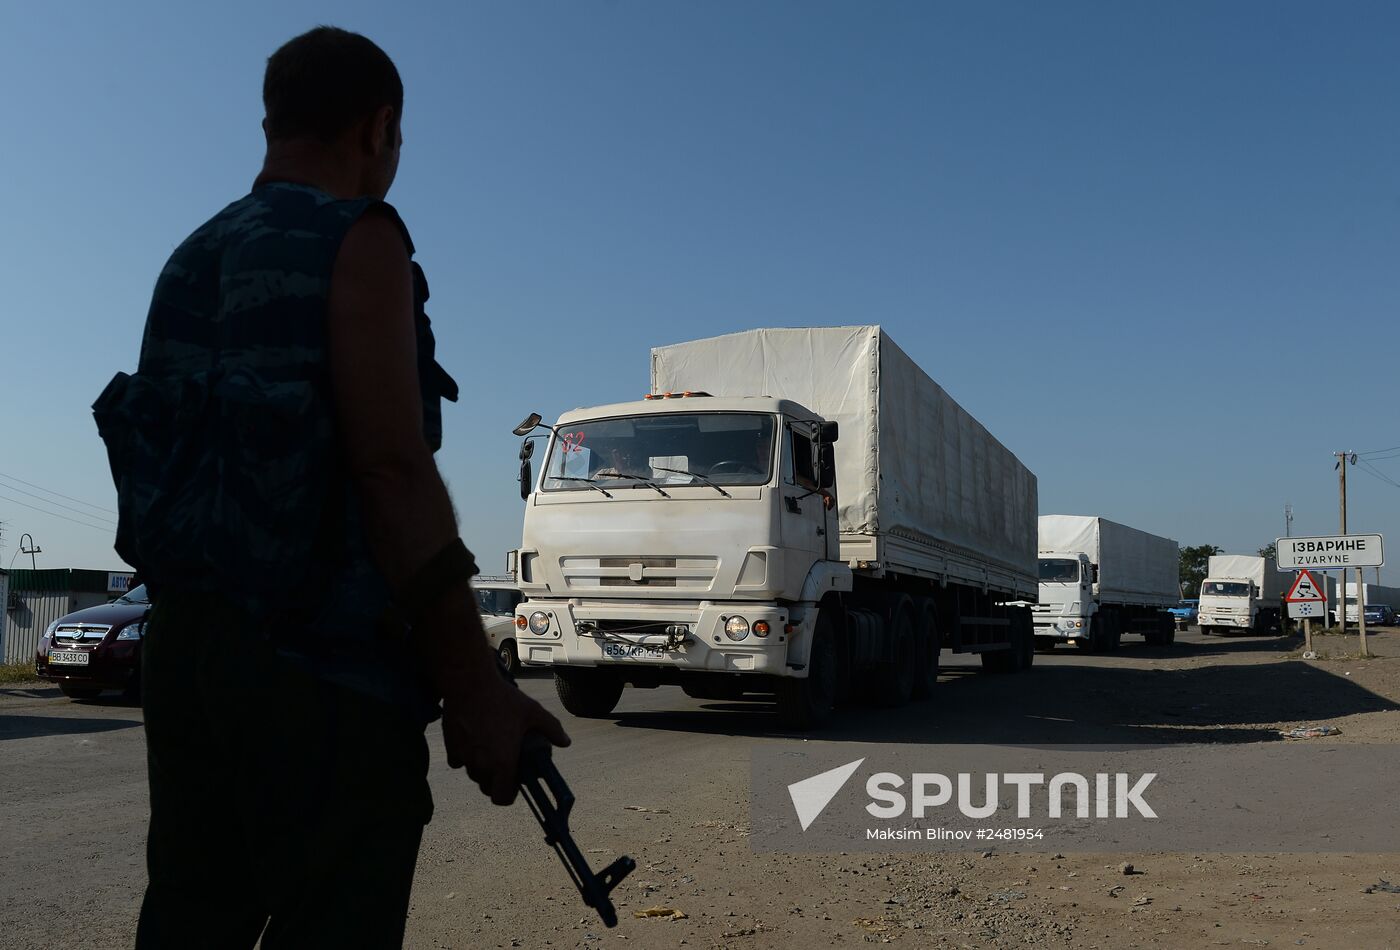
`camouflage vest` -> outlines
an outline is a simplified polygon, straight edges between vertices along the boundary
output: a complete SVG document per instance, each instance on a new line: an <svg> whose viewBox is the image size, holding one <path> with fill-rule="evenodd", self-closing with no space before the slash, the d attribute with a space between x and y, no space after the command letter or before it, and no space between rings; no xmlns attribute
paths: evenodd
<svg viewBox="0 0 1400 950"><path fill-rule="evenodd" d="M393 209L371 199L339 200L308 186L272 182L230 205L191 235L173 254L156 283L136 374L118 373L93 406L118 491L119 515L116 550L157 592L163 588L224 593L261 620L292 614L343 640L368 640L375 613L388 604L387 586L373 567L349 483L341 470L326 343L326 308L334 263L346 232L371 205ZM425 437L434 452L442 442L440 399L457 399L457 385L434 360L434 340L425 311L428 284L414 263L415 304Z"/></svg>

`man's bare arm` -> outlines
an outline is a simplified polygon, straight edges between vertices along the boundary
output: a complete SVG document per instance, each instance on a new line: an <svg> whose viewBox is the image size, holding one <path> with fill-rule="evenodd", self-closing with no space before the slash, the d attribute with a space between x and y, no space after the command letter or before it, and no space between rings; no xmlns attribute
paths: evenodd
<svg viewBox="0 0 1400 950"><path fill-rule="evenodd" d="M414 322L411 268L406 248L395 221L371 211L349 229L333 271L328 318L329 355L334 395L346 460L361 508L372 553L393 590L402 592L419 570L458 535L449 497L424 438ZM483 633L470 586L465 580L441 592L435 603L406 605L422 619L415 626L416 649L420 650L444 700L443 732L450 766L463 766L494 801L505 805L515 798L518 755L525 732L539 731L558 746L569 742L558 721L500 676L494 656Z"/></svg>

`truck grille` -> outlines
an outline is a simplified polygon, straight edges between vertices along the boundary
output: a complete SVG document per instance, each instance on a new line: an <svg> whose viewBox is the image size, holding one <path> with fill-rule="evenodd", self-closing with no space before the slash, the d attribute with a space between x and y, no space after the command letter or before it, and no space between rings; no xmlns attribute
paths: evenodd
<svg viewBox="0 0 1400 950"><path fill-rule="evenodd" d="M707 591L713 587L718 568L718 559L713 557L621 556L600 557L568 557L560 559L561 571L568 589L628 588L665 588Z"/></svg>

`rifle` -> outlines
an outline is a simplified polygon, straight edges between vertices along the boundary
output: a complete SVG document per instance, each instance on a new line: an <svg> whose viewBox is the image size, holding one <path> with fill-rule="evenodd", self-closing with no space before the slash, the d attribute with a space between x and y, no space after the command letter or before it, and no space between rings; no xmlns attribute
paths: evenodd
<svg viewBox="0 0 1400 950"><path fill-rule="evenodd" d="M537 734L528 734L522 745L520 764L520 786L526 801L545 833L545 840L559 856L586 905L596 910L607 928L616 927L618 920L616 911L609 894L636 866L632 858L624 854L595 875L572 837L567 823L576 798L553 763L550 742Z"/></svg>

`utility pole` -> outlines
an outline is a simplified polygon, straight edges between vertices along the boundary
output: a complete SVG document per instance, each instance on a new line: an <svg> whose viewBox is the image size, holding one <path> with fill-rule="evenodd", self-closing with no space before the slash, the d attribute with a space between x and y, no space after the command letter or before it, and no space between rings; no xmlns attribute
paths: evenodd
<svg viewBox="0 0 1400 950"><path fill-rule="evenodd" d="M1293 505L1286 503L1284 507L1285 521L1285 537L1291 537L1291 528L1294 520Z"/></svg>
<svg viewBox="0 0 1400 950"><path fill-rule="evenodd" d="M1346 462L1349 452L1334 452L1338 460L1335 466L1339 473L1340 534L1344 536L1347 532ZM1340 576L1340 582L1338 613L1338 621L1341 633L1345 636L1346 628L1346 596L1345 592L1347 571L1343 569Z"/></svg>

